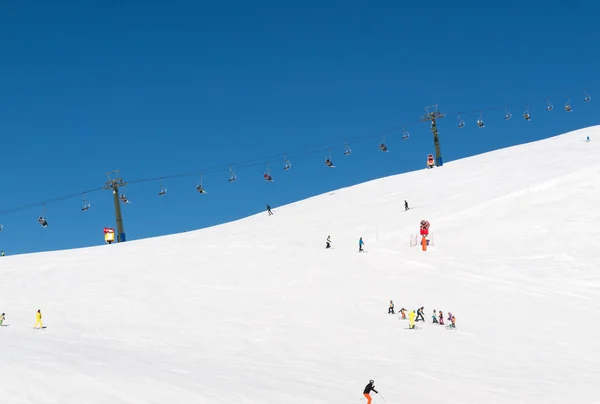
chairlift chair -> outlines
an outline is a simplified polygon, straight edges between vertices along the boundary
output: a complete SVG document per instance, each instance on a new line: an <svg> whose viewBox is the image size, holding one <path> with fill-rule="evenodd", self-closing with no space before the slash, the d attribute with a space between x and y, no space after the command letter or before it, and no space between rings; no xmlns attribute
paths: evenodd
<svg viewBox="0 0 600 404"><path fill-rule="evenodd" d="M196 191L200 193L201 194L205 194L206 192L202 186L203 185L199 184L196 187Z"/></svg>
<svg viewBox="0 0 600 404"><path fill-rule="evenodd" d="M565 106L564 107L566 112L572 112L572 107L570 105L570 101L568 100L565 104Z"/></svg>
<svg viewBox="0 0 600 404"><path fill-rule="evenodd" d="M379 148L382 152L387 152L388 150L388 149L384 142L380 143Z"/></svg>
<svg viewBox="0 0 600 404"><path fill-rule="evenodd" d="M459 113L458 115L458 125L457 123L458 128L462 128L466 125L465 124L464 120L462 120Z"/></svg>
<svg viewBox="0 0 600 404"><path fill-rule="evenodd" d="M292 166L291 162L285 157L284 158L284 168L282 169L287 170L289 170Z"/></svg>
<svg viewBox="0 0 600 404"><path fill-rule="evenodd" d="M589 102L591 100L591 96L587 93L587 90L584 90L584 102Z"/></svg>
<svg viewBox="0 0 600 404"><path fill-rule="evenodd" d="M551 102L547 99L546 102L547 102L546 111L551 111L553 110L553 106Z"/></svg>
<svg viewBox="0 0 600 404"><path fill-rule="evenodd" d="M482 116L477 120L477 123L478 127L482 128L486 127L485 126Z"/></svg>
<svg viewBox="0 0 600 404"><path fill-rule="evenodd" d="M120 197L121 201L126 204L129 204L130 202L126 196L127 195L123 194Z"/></svg>
<svg viewBox="0 0 600 404"><path fill-rule="evenodd" d="M230 166L229 178L228 182L234 182L237 178L236 174L235 173Z"/></svg>
<svg viewBox="0 0 600 404"><path fill-rule="evenodd" d="M83 202L83 205L81 209L83 211L87 211L91 206L91 204L87 201L84 198Z"/></svg>
<svg viewBox="0 0 600 404"><path fill-rule="evenodd" d="M347 156L351 154L352 152L352 151L348 144L345 141L344 152L344 156Z"/></svg>

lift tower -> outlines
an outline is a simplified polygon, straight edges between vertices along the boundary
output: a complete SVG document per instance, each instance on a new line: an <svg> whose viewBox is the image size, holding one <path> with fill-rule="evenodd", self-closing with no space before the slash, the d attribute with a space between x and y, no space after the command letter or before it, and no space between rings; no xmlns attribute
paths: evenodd
<svg viewBox="0 0 600 404"><path fill-rule="evenodd" d="M429 106L425 108L426 113L421 119L422 122L431 121L431 130L433 134L434 143L436 156L435 159L435 164L438 168L443 165L443 159L441 154L441 150L439 142L439 135L436 120L445 116L446 115L438 111L438 106L436 103L435 105Z"/></svg>
<svg viewBox="0 0 600 404"><path fill-rule="evenodd" d="M105 190L110 188L113 192L114 204L117 229L117 242L126 242L126 237L124 231L121 210L119 192L119 187L125 186L126 184L120 176L119 170L116 170L106 173L109 180L104 188Z"/></svg>

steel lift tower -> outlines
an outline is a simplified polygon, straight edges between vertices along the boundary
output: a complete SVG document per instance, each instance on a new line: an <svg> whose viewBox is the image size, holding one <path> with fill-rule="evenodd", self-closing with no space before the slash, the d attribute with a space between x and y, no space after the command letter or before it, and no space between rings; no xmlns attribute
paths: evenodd
<svg viewBox="0 0 600 404"><path fill-rule="evenodd" d="M441 152L441 148L439 142L439 135L436 120L445 116L445 114L439 112L437 103L436 105L429 106L425 108L426 113L421 119L422 122L431 121L431 130L433 134L433 137L435 149L435 165L440 168L443 164L443 160Z"/></svg>
<svg viewBox="0 0 600 404"><path fill-rule="evenodd" d="M104 188L105 190L110 188L113 192L114 204L117 229L117 242L125 242L126 238L123 226L123 222L121 212L120 200L119 193L119 188L126 185L126 184L120 176L119 174L119 170L115 170L107 173L109 180Z"/></svg>

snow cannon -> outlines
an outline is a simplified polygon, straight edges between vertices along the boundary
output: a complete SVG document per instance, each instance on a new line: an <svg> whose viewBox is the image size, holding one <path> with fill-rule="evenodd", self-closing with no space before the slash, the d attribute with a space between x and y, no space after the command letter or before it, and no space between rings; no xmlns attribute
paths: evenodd
<svg viewBox="0 0 600 404"><path fill-rule="evenodd" d="M113 241L114 243L114 229L112 228L104 228L104 234L105 242L109 244L111 244Z"/></svg>
<svg viewBox="0 0 600 404"><path fill-rule="evenodd" d="M430 224L428 221L424 220L422 220L420 224L420 235L424 237L427 237L429 234L429 230Z"/></svg>
<svg viewBox="0 0 600 404"><path fill-rule="evenodd" d="M434 159L433 154L428 154L427 161L427 167L429 168L433 168L435 164L435 163Z"/></svg>

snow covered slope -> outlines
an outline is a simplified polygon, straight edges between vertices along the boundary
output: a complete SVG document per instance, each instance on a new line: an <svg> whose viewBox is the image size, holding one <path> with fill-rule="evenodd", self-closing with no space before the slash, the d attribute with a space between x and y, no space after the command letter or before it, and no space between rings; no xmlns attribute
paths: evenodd
<svg viewBox="0 0 600 404"><path fill-rule="evenodd" d="M378 180L315 197L249 218L200 231L109 246L2 258L0 262L0 312L7 312L6 327L0 328L0 404L238 403L266 404L365 403L361 390L371 377L387 403L537 404L600 403L597 385L600 380L600 301L600 140L600 127L593 127L550 139L484 154L434 168ZM415 309L424 305L428 323L413 332L397 315L386 315L390 298L400 308ZM435 247L426 252L409 245L410 235L418 232L420 219L430 220ZM456 314L456 332L430 323L432 309ZM36 310L41 308L46 329L33 331ZM356 253L358 237L363 236L368 253ZM326 236L331 235L334 249L324 250ZM407 198L413 209L404 213L403 200ZM384 403L377 395L373 403Z"/></svg>

